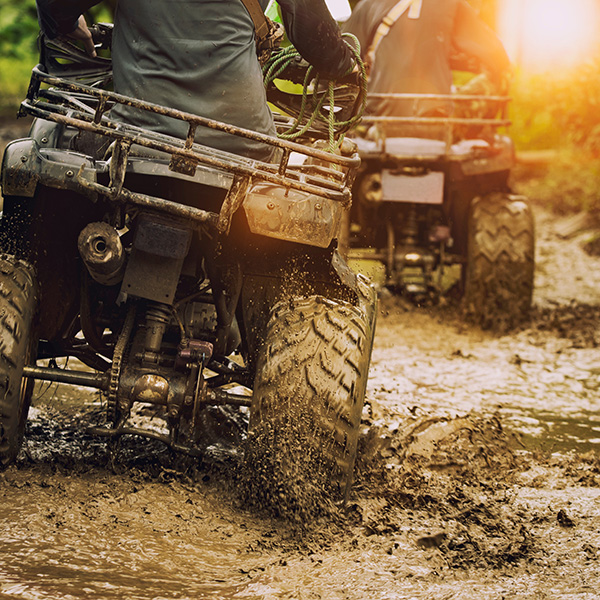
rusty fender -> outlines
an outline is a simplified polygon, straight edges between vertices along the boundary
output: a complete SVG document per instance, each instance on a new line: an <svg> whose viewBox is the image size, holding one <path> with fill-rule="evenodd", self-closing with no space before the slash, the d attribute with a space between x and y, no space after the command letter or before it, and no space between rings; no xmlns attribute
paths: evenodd
<svg viewBox="0 0 600 600"><path fill-rule="evenodd" d="M253 233L288 241L324 248L328 247L339 232L340 221L344 208L341 202L312 194L269 183L262 183L253 186L245 198L243 205L250 229Z"/></svg>

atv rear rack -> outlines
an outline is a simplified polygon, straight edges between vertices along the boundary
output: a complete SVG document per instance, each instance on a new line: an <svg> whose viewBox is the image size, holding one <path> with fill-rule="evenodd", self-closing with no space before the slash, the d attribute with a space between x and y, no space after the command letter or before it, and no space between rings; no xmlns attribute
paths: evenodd
<svg viewBox="0 0 600 600"><path fill-rule="evenodd" d="M280 139L182 111L147 102L45 73L40 64L33 69L26 100L22 102L19 114L32 116L103 136L111 141L110 181L107 186L80 176L87 165L82 164L77 180L82 187L105 196L111 200L155 207L165 208L165 200L131 192L123 187L128 161L132 155L132 147L141 147L162 153L165 159L170 158L169 170L180 176L193 177L200 166L221 171L230 182L229 189L219 215L173 203L169 208L170 212L199 221L216 222L221 233L228 231L231 217L240 204L251 185L264 182L315 195L348 205L352 196L350 191L360 159L353 144L346 144L346 156L331 153L309 146ZM274 162L265 162L214 149L196 142L195 138L197 127L205 127L264 143L273 148L277 157ZM188 124L188 133L185 139L153 132L136 126L110 119L106 112L116 104L120 104L182 121Z"/></svg>
<svg viewBox="0 0 600 600"><path fill-rule="evenodd" d="M365 115L362 120L363 124L383 125L385 134L385 125L393 125L422 126L425 133L429 129L433 132L434 128L443 127L443 138L448 147L455 141L454 136L457 126L488 128L494 131L499 128L510 126L511 121L505 118L507 106L511 99L509 96L490 95L452 94L419 94L397 93L369 93L369 99L396 100L413 101L413 110L417 110L419 102L435 100L444 102L451 107L450 115L446 116L375 116ZM468 108L469 104L479 104L472 111L489 110L498 112L499 116L489 118L464 116L455 116L461 106ZM402 137L401 134L394 137ZM405 137L416 137L409 135Z"/></svg>

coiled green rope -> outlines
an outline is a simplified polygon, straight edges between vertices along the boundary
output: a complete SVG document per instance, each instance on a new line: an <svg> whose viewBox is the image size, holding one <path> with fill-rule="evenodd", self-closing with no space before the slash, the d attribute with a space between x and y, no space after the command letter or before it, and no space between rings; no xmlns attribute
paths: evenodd
<svg viewBox="0 0 600 600"><path fill-rule="evenodd" d="M319 94L319 74L315 72L313 66L308 66L303 83L302 98L300 109L291 126L287 131L278 133L278 137L292 141L306 134L317 120L325 121L327 125L329 144L329 151L336 152L342 144L344 137L344 133L360 121L366 105L367 91L367 75L365 66L360 56L360 44L353 34L343 33L344 41L352 51L354 63L348 74L358 65L360 88L359 95L361 102L356 113L350 119L338 121L335 112L336 100L335 95L336 81L328 80L328 92ZM288 66L300 56L298 52L292 45L273 52L262 68L265 87L273 84L274 80L280 78Z"/></svg>

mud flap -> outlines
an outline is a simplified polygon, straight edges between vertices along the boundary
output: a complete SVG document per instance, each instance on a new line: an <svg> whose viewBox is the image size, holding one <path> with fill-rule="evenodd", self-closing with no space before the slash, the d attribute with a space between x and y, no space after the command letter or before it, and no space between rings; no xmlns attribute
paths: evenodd
<svg viewBox="0 0 600 600"><path fill-rule="evenodd" d="M167 304L172 303L175 295L184 259L190 247L192 233L190 229L180 227L170 221L147 215L143 215L139 218L131 255L128 261L121 289L121 294L132 295Z"/></svg>

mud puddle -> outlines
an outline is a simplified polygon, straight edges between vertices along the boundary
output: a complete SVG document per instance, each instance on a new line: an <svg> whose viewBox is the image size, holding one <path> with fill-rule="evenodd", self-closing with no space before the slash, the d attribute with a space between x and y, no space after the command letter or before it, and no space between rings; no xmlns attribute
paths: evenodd
<svg viewBox="0 0 600 600"><path fill-rule="evenodd" d="M113 465L104 444L85 434L85 426L99 418L94 402L76 411L63 404L60 415L47 406L34 411L27 447L16 466L0 475L0 492L3 508L0 519L0 598L64 599L79 598L336 598L594 598L599 582L595 567L600 551L600 460L597 454L515 451L517 434L506 429L502 416L483 417L473 413L452 417L432 413L377 425L365 417L356 483L348 507L326 518L298 526L245 507L236 491L236 454L196 461L176 457L157 442L126 438Z"/></svg>
<svg viewBox="0 0 600 600"><path fill-rule="evenodd" d="M567 337L541 316L529 329L498 338L462 325L451 309L407 310L393 304L383 305L364 416L357 478L348 507L328 517L299 526L246 507L236 489L239 454L230 445L198 462L176 457L157 442L125 437L116 460L112 461L104 442L85 433L101 416L103 405L93 393L56 386L39 392L28 430L28 441L18 465L0 476L3 510L0 517L0 598L65 599L77 598L356 599L597 598L600 581L596 565L600 555L600 457L596 449L598 420L598 349L591 341L582 348L574 328Z"/></svg>
<svg viewBox="0 0 600 600"><path fill-rule="evenodd" d="M3 500L2 577L0 598L180 598L231 597L245 585L245 570L252 570L261 560L248 551L248 540L225 519L217 517L213 510L208 513L193 500L201 491L178 483L170 485L167 480L152 482L128 477L116 487L110 480L116 476L100 472L70 474L60 469L56 472L30 472L26 486L16 485L10 474L5 475Z"/></svg>

